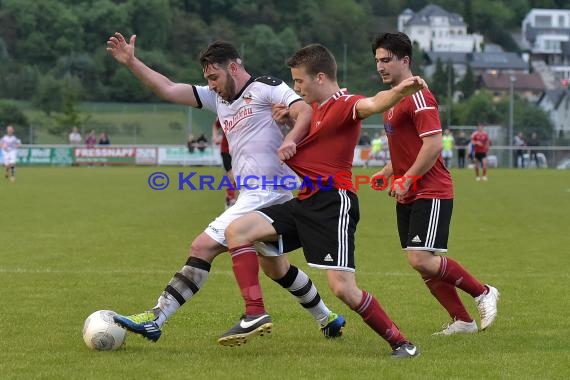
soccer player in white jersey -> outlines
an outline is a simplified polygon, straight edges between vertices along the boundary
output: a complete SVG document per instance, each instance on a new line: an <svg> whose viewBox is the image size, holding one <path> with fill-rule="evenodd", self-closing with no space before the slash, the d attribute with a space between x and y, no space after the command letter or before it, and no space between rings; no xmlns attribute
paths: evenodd
<svg viewBox="0 0 570 380"><path fill-rule="evenodd" d="M268 77L253 78L244 68L243 62L234 46L226 42L217 41L209 45L200 55L200 61L208 86L200 86L174 82L147 66L134 55L136 36L131 36L128 43L120 33L116 33L107 41L107 50L118 62L126 67L158 96L168 101L209 110L217 114L229 144L235 178L244 179L249 176L246 187L239 181L240 193L236 203L215 219L191 244L189 257L184 266L175 274L159 297L156 306L149 311L129 316L117 315L114 320L125 328L154 341L159 340L162 324L201 288L207 279L211 265L216 256L228 250L224 232L229 223L240 216L259 208L293 199L290 191L266 182L295 174L280 161L288 159L296 153L296 144L308 133L311 114L311 109L293 90L279 79ZM269 332L272 326L271 319L265 309L258 277L259 265L256 256L233 269L246 304L246 311L236 326L219 338L218 343L228 346L241 345L251 337ZM290 292L304 308L312 314L326 337L340 337L345 322L343 317L331 312L324 303L312 282L304 272L289 263L285 255L277 259L283 267L288 268L286 276L277 277L270 270L265 273ZM284 138L277 123L272 117L272 104L287 104L296 122L289 134ZM271 245L259 244L258 249L269 255L278 255L278 250Z"/></svg>
<svg viewBox="0 0 570 380"><path fill-rule="evenodd" d="M6 134L0 140L0 145L3 151L3 157L5 169L5 178L9 178L12 182L15 181L15 169L17 158L17 148L21 145L21 141L14 134L14 128L11 126L7 126L6 130Z"/></svg>

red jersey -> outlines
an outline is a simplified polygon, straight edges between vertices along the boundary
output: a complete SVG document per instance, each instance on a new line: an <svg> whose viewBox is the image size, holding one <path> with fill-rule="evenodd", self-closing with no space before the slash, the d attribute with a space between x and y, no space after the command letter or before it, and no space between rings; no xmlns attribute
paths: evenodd
<svg viewBox="0 0 570 380"><path fill-rule="evenodd" d="M215 127L218 131L218 132L222 134L222 140L220 144L220 152L223 153L229 153L229 146L228 141L222 127L218 118L216 118L215 123Z"/></svg>
<svg viewBox="0 0 570 380"><path fill-rule="evenodd" d="M355 193L354 187L351 183L347 185L349 177L352 178L352 167L354 152L361 131L361 121L357 116L355 108L357 101L365 97L358 95L348 94L347 89L341 89L322 105L314 104L309 134L297 146L297 153L290 159L286 161L287 165L300 177L303 182L302 188L298 195L298 199L305 199L322 189L331 188L346 189ZM341 172L344 179L338 178Z"/></svg>
<svg viewBox="0 0 570 380"><path fill-rule="evenodd" d="M384 114L384 126L387 136L394 176L399 177L403 176L415 161L423 144L422 138L430 135L439 134L441 139L442 130L439 116L438 105L434 97L428 89L424 89L416 93L406 97ZM434 165L420 178L416 180L416 189L410 188L401 203L410 203L418 199L453 199L453 185L451 176L444 164L440 155Z"/></svg>
<svg viewBox="0 0 570 380"><path fill-rule="evenodd" d="M471 140L473 147L475 153L487 153L489 149L490 142L488 134L484 131L478 132L480 131L475 131L471 136Z"/></svg>

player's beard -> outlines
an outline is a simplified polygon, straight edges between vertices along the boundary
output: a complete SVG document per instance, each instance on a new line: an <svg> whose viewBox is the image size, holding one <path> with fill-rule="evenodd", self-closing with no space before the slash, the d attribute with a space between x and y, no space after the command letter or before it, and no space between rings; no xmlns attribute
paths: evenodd
<svg viewBox="0 0 570 380"><path fill-rule="evenodd" d="M224 87L223 94L224 101L225 99L228 103L229 102L233 101L236 94L236 89L235 82L233 78L230 74L229 71L225 70L226 76L226 84Z"/></svg>

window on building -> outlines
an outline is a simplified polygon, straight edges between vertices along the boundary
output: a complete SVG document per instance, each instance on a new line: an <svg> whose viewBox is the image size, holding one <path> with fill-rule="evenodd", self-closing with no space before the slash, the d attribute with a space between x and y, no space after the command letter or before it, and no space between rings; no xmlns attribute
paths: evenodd
<svg viewBox="0 0 570 380"><path fill-rule="evenodd" d="M547 15L538 15L536 16L535 17L535 27L552 27L552 20L551 16Z"/></svg>
<svg viewBox="0 0 570 380"><path fill-rule="evenodd" d="M566 26L565 23L565 19L564 15L559 15L558 18L558 27L563 28L567 27Z"/></svg>

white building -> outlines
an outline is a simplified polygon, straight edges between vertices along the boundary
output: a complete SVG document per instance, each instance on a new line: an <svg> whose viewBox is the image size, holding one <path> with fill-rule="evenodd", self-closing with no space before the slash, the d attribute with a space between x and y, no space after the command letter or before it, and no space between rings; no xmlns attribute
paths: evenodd
<svg viewBox="0 0 570 380"><path fill-rule="evenodd" d="M449 12L436 5L428 5L416 13L409 9L404 10L398 17L398 30L407 34L413 42L417 43L422 50L429 52L481 52L483 41L483 36L479 34L467 34L467 25L461 16L455 13Z"/></svg>
<svg viewBox="0 0 570 380"><path fill-rule="evenodd" d="M570 91L562 88L560 89L547 91L538 102L539 107L543 109L548 114L557 135L563 134L566 137L570 136Z"/></svg>
<svg viewBox="0 0 570 380"><path fill-rule="evenodd" d="M570 10L558 9L532 9L522 21L522 42L529 45L530 61L544 61L554 73L559 80L570 79Z"/></svg>

